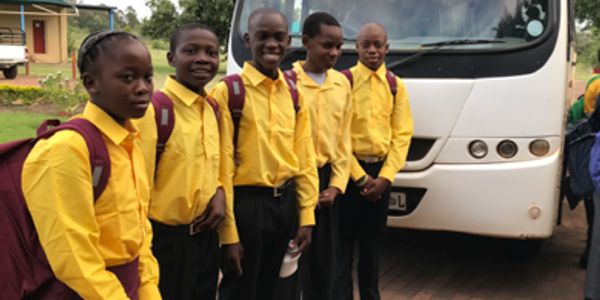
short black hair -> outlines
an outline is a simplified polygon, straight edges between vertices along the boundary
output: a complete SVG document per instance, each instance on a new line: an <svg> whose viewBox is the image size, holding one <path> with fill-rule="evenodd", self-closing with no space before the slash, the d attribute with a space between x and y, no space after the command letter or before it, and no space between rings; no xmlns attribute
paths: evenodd
<svg viewBox="0 0 600 300"><path fill-rule="evenodd" d="M280 11L276 9L268 7L262 7L253 11L250 15L248 19L248 30L249 32L252 27L251 23L252 24L254 19L259 16L265 14L274 14L278 15L283 19L285 23L288 24L288 21L286 16ZM288 29L286 24L286 31Z"/></svg>
<svg viewBox="0 0 600 300"><path fill-rule="evenodd" d="M316 12L311 14L305 19L302 30L302 34L312 38L319 34L320 34L320 30L321 24L332 26L341 27L338 21L331 15L325 12Z"/></svg>
<svg viewBox="0 0 600 300"><path fill-rule="evenodd" d="M90 33L82 42L78 52L77 64L80 74L80 75L87 71L90 65L97 60L100 54L112 48L108 46L116 42L127 39L134 40L140 42L136 36L130 33L122 31L100 31L98 32Z"/></svg>
<svg viewBox="0 0 600 300"><path fill-rule="evenodd" d="M175 29L170 38L170 42L169 51L173 53L176 49L179 42L180 37L183 32L194 29L198 29L205 30L210 32L217 37L217 41L219 40L218 37L215 32L212 28L206 25L198 23L190 23L179 26Z"/></svg>

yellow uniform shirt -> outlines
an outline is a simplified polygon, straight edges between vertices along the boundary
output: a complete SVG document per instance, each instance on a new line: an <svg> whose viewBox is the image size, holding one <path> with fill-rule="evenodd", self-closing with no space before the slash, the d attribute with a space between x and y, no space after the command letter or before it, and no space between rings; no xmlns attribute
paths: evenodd
<svg viewBox="0 0 600 300"><path fill-rule="evenodd" d="M174 128L167 142L158 165L151 195L149 217L153 220L170 225L181 225L190 223L204 212L209 202L221 184L219 178L220 154L218 121L212 107L204 97L188 89L173 78L168 76L162 91L173 102L174 120ZM143 151L146 159L146 164L150 179L155 177L155 166L157 131L154 108L150 106L144 117L135 121L140 130ZM231 219L225 219L220 228L221 240L226 240L236 239L235 232L230 229L236 226Z"/></svg>
<svg viewBox="0 0 600 300"><path fill-rule="evenodd" d="M281 72L276 80L268 79L247 61L241 74L245 91L245 102L240 123L236 157L240 164L233 165L233 125L228 107L228 88L224 82L217 84L212 90L211 94L220 105L222 118L221 129L223 154L226 158L224 166L229 178L233 178L233 185L238 186L248 185L269 187L280 186L288 180L295 178L299 211L300 226L315 225L314 210L318 200L318 177L308 109L301 94L299 98L300 110L296 113L288 87Z"/></svg>
<svg viewBox="0 0 600 300"><path fill-rule="evenodd" d="M353 116L351 128L353 154L357 156L372 156L385 157L385 162L378 176L385 178L393 183L397 172L404 166L413 132L413 122L406 90L402 81L396 77L397 89L395 100L393 99L386 76L387 71L384 64L376 71L372 71L359 62L356 66L350 69L353 75ZM357 180L366 174L354 156L351 162L351 176L353 180Z"/></svg>
<svg viewBox="0 0 600 300"><path fill-rule="evenodd" d="M600 79L596 79L588 86L586 88L584 96L584 111L588 116L593 112L596 106L597 97L600 95ZM600 76L600 69L594 69L593 76Z"/></svg>
<svg viewBox="0 0 600 300"><path fill-rule="evenodd" d="M106 188L94 204L89 154L84 138L74 131L68 130L59 131L48 139L39 141L31 151L24 164L22 178L23 193L43 248L56 277L85 299L128 299L123 287L114 274L106 270L107 267L125 264L139 256L140 279L140 299L161 299L158 289L158 265L150 250L152 231L147 215L149 189L143 157L138 144L139 134L134 124L128 122L126 128L122 127L100 108L90 102L86 106L82 117L92 122L102 133L111 161L111 172Z"/></svg>
<svg viewBox="0 0 600 300"><path fill-rule="evenodd" d="M336 70L330 69L326 72L326 78L322 85L318 85L312 78L307 75L302 66L305 62L296 62L293 69L298 76L298 87L301 92L310 111L310 115L313 139L317 160L317 166L321 167L327 163L331 163L332 171L328 186L338 188L343 194L349 178L351 150L350 127L352 116L352 99L350 86L345 76Z"/></svg>

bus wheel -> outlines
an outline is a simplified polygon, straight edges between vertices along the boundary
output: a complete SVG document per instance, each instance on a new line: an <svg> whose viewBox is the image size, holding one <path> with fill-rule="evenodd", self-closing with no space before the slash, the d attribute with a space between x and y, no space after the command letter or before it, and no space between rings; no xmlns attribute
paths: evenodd
<svg viewBox="0 0 600 300"><path fill-rule="evenodd" d="M17 74L17 65L10 67L7 69L2 70L3 74L6 79L12 79L16 78Z"/></svg>
<svg viewBox="0 0 600 300"><path fill-rule="evenodd" d="M529 239L525 240L508 240L508 247L507 251L509 256L516 259L529 260L534 258L538 255L541 250L543 245L544 239Z"/></svg>

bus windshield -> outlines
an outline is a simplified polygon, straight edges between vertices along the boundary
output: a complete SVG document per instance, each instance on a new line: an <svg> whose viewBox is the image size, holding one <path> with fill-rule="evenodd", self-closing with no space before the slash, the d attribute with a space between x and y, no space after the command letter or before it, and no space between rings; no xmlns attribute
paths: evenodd
<svg viewBox="0 0 600 300"><path fill-rule="evenodd" d="M457 40L487 40L496 42L480 43L450 43L444 48L457 49L503 49L516 47L540 39L553 23L549 19L553 16L549 4L550 0L399 0L244 0L238 26L240 34L247 32L247 21L250 13L257 8L266 6L278 9L286 15L290 24L290 34L295 37L301 36L301 24L310 13L318 11L326 11L335 16L341 24L346 42L344 48L354 48L354 44L359 28L364 24L370 22L380 23L386 28L391 50L410 50L420 48L424 45ZM292 47L300 47L300 39L294 38Z"/></svg>

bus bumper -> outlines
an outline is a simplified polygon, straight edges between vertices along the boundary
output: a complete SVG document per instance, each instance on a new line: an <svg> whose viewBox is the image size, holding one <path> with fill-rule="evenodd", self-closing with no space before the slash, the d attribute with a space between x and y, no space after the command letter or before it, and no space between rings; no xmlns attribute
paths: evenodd
<svg viewBox="0 0 600 300"><path fill-rule="evenodd" d="M388 226L393 227L461 232L465 233L488 236L525 239L536 238L546 238L552 235L555 220L557 215L559 192L560 153L556 153L543 159L510 163L470 164L434 164L424 171L398 173L392 188L392 195L388 220Z"/></svg>

